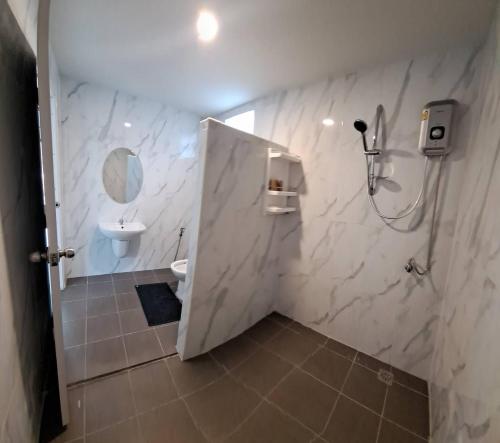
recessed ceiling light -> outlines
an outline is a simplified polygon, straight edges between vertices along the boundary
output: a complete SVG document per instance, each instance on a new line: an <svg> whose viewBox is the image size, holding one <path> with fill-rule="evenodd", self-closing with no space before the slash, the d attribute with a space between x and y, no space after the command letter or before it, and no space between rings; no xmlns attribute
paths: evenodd
<svg viewBox="0 0 500 443"><path fill-rule="evenodd" d="M212 41L216 36L218 32L218 22L214 14L205 10L199 11L199 13L196 25L197 29L198 35L199 40L206 42Z"/></svg>
<svg viewBox="0 0 500 443"><path fill-rule="evenodd" d="M133 125L129 122L124 122L124 127L129 128L133 127L131 126Z"/></svg>
<svg viewBox="0 0 500 443"><path fill-rule="evenodd" d="M322 124L325 126L333 126L335 122L332 118L325 118L324 120L323 118Z"/></svg>

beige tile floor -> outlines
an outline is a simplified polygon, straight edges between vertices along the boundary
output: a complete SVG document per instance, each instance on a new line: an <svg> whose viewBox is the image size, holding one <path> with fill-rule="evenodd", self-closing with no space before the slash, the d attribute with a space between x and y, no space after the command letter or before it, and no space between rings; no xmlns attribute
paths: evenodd
<svg viewBox="0 0 500 443"><path fill-rule="evenodd" d="M176 353L175 345L177 340L177 322L155 327L149 327L135 289L136 284L168 282L175 291L177 283L175 278L168 268L154 271L145 271L115 274L69 279L67 288L62 292L63 335L67 370L67 382L71 384L118 371L129 367Z"/></svg>
<svg viewBox="0 0 500 443"><path fill-rule="evenodd" d="M205 355L183 362L176 355L77 386L70 390L71 424L55 441L89 442L160 443L228 442L241 443L335 442L348 443L421 443L427 441L429 427L427 386L424 381L397 370L351 348L329 339L278 314L272 314L245 333ZM384 370L389 384L379 380L379 370Z"/></svg>

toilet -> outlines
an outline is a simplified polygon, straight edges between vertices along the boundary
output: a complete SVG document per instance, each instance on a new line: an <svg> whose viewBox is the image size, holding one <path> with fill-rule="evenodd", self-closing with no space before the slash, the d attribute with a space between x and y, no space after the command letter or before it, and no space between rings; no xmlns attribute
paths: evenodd
<svg viewBox="0 0 500 443"><path fill-rule="evenodd" d="M171 269L173 273L178 279L178 286L175 294L181 303L183 302L184 294L184 290L185 280L187 269L187 265L188 259L184 259L182 260L174 261L171 265Z"/></svg>

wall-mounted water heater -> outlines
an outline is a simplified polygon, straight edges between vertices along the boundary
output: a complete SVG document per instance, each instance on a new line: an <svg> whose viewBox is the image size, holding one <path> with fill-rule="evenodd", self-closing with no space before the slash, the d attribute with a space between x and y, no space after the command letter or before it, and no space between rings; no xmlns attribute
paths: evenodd
<svg viewBox="0 0 500 443"><path fill-rule="evenodd" d="M454 108L457 102L454 100L450 100L433 101L426 104L421 114L421 121L420 136L418 148L421 153L427 156L444 155L449 153L451 149L450 140L451 142L451 127Z"/></svg>

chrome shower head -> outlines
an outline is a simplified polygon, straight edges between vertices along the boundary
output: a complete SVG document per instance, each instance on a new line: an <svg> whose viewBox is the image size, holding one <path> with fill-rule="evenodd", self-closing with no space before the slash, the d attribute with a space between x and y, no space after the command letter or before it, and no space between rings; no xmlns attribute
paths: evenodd
<svg viewBox="0 0 500 443"><path fill-rule="evenodd" d="M360 119L356 119L354 122L354 127L355 129L363 134L365 133L367 129L367 125L366 122Z"/></svg>

